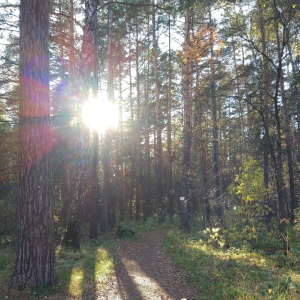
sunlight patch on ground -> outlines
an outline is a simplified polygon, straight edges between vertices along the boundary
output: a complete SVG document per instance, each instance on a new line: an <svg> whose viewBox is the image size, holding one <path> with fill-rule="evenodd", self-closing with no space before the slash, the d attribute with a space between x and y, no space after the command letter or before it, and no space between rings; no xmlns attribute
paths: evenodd
<svg viewBox="0 0 300 300"><path fill-rule="evenodd" d="M107 277L107 273L108 275L113 269L114 265L113 260L109 255L108 251L106 249L102 248L98 248L96 253L95 270L95 280L96 282L100 282Z"/></svg>
<svg viewBox="0 0 300 300"><path fill-rule="evenodd" d="M136 286L137 290L141 293L142 299L160 299L161 296L168 297L168 299L173 299L159 284L157 281L147 275L141 268L138 263L133 260L123 258L122 261L124 265L127 270L130 270L130 275L132 280Z"/></svg>
<svg viewBox="0 0 300 300"><path fill-rule="evenodd" d="M82 270L78 268L73 268L71 274L69 288L69 295L76 298L79 297L81 297L83 292L82 288L83 276L84 275Z"/></svg>

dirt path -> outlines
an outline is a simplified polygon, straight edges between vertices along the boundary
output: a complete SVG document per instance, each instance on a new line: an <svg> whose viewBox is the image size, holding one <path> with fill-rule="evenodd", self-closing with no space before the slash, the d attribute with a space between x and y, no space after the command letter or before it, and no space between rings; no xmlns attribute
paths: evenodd
<svg viewBox="0 0 300 300"><path fill-rule="evenodd" d="M160 299L169 300L186 299L191 300L196 299L192 290L186 282L184 273L172 263L170 259L164 251L162 245L163 239L167 232L162 230L162 231L145 232L140 239L136 241L121 241L120 249L116 252L116 263L117 265L115 274L111 280L106 284L105 289L98 299L121 300L162 300Z"/></svg>

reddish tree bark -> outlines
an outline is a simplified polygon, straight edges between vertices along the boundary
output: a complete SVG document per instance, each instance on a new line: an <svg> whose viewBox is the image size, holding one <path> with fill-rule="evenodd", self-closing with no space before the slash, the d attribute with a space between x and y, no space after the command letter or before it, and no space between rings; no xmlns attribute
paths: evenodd
<svg viewBox="0 0 300 300"><path fill-rule="evenodd" d="M50 127L49 67L49 20L50 0L22 0L20 4L20 137L20 152L19 156L20 162L20 194L18 206L19 213L18 220L18 234L15 266L10 285L16 285L19 289L56 283L54 237L54 204L52 194L52 181L49 160L49 154L52 149Z"/></svg>

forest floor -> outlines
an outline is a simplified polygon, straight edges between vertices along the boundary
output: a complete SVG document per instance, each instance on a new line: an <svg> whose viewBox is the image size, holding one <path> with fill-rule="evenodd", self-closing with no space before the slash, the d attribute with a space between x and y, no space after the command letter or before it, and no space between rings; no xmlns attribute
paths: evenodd
<svg viewBox="0 0 300 300"><path fill-rule="evenodd" d="M130 237L119 239L112 233L97 240L84 240L80 250L76 251L58 246L56 252L58 284L53 286L42 286L21 291L15 289L9 290L7 288L14 265L14 256L13 245L0 245L0 300L149 300L194 300L198 299L207 300L255 299L260 300L300 300L300 246L298 237L290 243L291 249L286 257L282 249L272 247L277 245L277 241L266 236L260 248L255 250L244 246L227 248L217 247L215 239L207 238L206 233L201 231L194 231L189 233L173 230L153 228L154 223L149 222L141 226L131 227L136 234Z"/></svg>
<svg viewBox="0 0 300 300"><path fill-rule="evenodd" d="M174 265L169 257L163 248L163 240L167 233L166 229L156 231L144 232L141 237L135 240L122 240L118 249L115 250L115 271L110 279L108 284L103 285L103 289L96 299L126 300L153 300L160 299L168 300L187 299L189 300L196 299L196 294L192 287L186 282L186 276L182 270Z"/></svg>
<svg viewBox="0 0 300 300"><path fill-rule="evenodd" d="M57 270L59 281L57 285L52 287L43 287L19 291L15 289L8 291L7 286L13 267L14 257L12 249L8 247L3 247L0 257L0 300L80 300L175 300L182 299L193 300L197 299L196 294L191 285L187 284L187 277L182 270L174 265L163 247L163 242L169 230L153 230L139 233L133 237L116 240L115 238L100 245L96 244L83 245L80 251L73 251L61 248L57 254Z"/></svg>

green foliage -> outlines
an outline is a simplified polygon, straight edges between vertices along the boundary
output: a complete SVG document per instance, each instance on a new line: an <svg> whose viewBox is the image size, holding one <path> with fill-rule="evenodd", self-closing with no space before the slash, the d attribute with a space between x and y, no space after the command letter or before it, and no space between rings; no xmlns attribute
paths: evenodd
<svg viewBox="0 0 300 300"><path fill-rule="evenodd" d="M268 197L270 192L264 185L263 170L255 159L250 158L239 170L239 174L235 178L234 182L228 187L228 191L233 199L233 211L229 212L230 217L228 218L229 222L229 234L233 240L240 239L253 243L258 242L259 234L266 231L266 228L264 220L266 216L272 212L272 211L268 203Z"/></svg>
<svg viewBox="0 0 300 300"><path fill-rule="evenodd" d="M225 244L224 235L219 234L220 228L206 228L203 232L206 238L206 243L211 245L215 247L223 247Z"/></svg>
<svg viewBox="0 0 300 300"><path fill-rule="evenodd" d="M118 225L116 231L116 236L119 238L127 237L131 237L135 235L135 229L127 224L126 223L122 223Z"/></svg>
<svg viewBox="0 0 300 300"><path fill-rule="evenodd" d="M178 215L174 215L171 219L169 216L165 217L163 224L159 224L158 216L154 216L150 217L145 221L135 221L129 222L127 226L131 228L138 234L141 232L157 230L166 229L174 229L179 227L179 219Z"/></svg>

